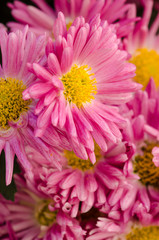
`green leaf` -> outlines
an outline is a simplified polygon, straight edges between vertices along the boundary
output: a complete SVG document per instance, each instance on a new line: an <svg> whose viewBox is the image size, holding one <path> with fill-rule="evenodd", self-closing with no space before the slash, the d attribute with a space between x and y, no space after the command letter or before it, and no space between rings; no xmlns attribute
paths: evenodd
<svg viewBox="0 0 159 240"><path fill-rule="evenodd" d="M12 179L11 183L7 186L6 185L5 177L6 173L5 160L5 155L4 150L3 150L0 156L0 192L3 196L5 198L8 200L10 200L14 201L14 196L17 191L16 185L15 184L13 176ZM16 160L17 159L16 154L14 160L14 165L13 174L18 173L20 173L20 168Z"/></svg>

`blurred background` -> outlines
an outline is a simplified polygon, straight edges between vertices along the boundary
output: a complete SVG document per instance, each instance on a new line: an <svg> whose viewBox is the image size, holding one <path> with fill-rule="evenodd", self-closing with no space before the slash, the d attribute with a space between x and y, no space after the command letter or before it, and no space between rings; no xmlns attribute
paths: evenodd
<svg viewBox="0 0 159 240"><path fill-rule="evenodd" d="M7 7L7 3L12 2L14 2L14 0L10 0L8 1L4 0L0 0L0 23L6 24L9 21L14 20L12 16L11 17L11 12L9 8ZM22 0L20 1L26 3L24 4L29 4L34 5L34 3L30 0ZM46 1L49 5L53 7L53 2L55 1L51 0L46 0Z"/></svg>
<svg viewBox="0 0 159 240"><path fill-rule="evenodd" d="M14 21L16 20L12 17L11 12L8 6L7 7L7 3L12 2L14 2L14 0L0 0L0 23L6 24L8 22L13 20ZM138 7L137 15L142 17L143 7L139 4L140 0L127 0L127 2L132 3L136 3ZM156 16L159 12L159 0L154 0L154 4L156 8L153 12L151 22L152 23ZM22 2L26 4L33 5L37 7L31 0L19 0ZM53 7L54 0L45 0L53 9L54 5Z"/></svg>

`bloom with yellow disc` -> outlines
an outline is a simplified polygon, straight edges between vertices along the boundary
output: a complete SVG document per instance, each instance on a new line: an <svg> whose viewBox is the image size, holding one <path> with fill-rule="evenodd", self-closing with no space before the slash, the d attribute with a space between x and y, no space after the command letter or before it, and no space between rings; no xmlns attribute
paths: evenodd
<svg viewBox="0 0 159 240"><path fill-rule="evenodd" d="M28 144L34 148L41 152L42 155L48 159L52 158L50 157L51 152L48 144L44 143L44 141L34 136L34 127L37 117L33 114L34 103L30 100L25 101L22 96L22 92L34 81L34 76L27 69L27 62L33 63L32 62L38 61L41 56L43 51L43 47L45 43L45 35L38 38L35 37L35 34L28 32L28 28L26 26L23 31L18 31L7 34L3 27L0 31L0 42L2 58L2 66L0 66L0 153L4 150L5 154L6 168L6 183L7 185L11 183L15 154L24 168L30 168L31 166L28 160L26 155L25 146Z"/></svg>
<svg viewBox="0 0 159 240"><path fill-rule="evenodd" d="M110 25L105 21L101 21L99 16L95 16L89 23L85 23L84 18L80 17L75 19L68 31L66 37L58 36L55 42L50 39L46 47L47 61L46 67L36 63L30 64L30 70L37 76L37 81L24 91L23 97L25 100L34 99L38 100L35 111L38 116L36 134L36 136L42 136L46 128L51 125L65 131L74 151L80 158L85 159L89 157L93 164L95 162L94 145L93 138L103 151L107 152L107 142L110 141L115 143L122 140L122 135L119 129L123 126L124 120L118 113L118 108L117 106L128 101L132 98L132 93L136 91L141 86L130 79L134 76L135 66L127 61L127 52L119 49L119 40L115 33L114 26Z"/></svg>
<svg viewBox="0 0 159 240"><path fill-rule="evenodd" d="M137 82L143 85L143 89L145 89L151 77L153 78L155 83L156 87L159 87L159 46L159 39L157 33L159 25L159 15L157 15L154 21L150 24L150 20L151 20L154 1L150 0L144 1L144 9L142 18L134 26L134 30L129 34L127 39L124 40L126 48L126 49L131 55L130 62L136 65L136 75L134 79ZM134 18L136 15L135 13Z"/></svg>

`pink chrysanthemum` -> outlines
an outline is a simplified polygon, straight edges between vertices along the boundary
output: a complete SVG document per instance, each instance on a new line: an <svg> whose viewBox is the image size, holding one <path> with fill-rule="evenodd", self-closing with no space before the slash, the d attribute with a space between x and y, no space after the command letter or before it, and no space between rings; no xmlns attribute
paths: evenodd
<svg viewBox="0 0 159 240"><path fill-rule="evenodd" d="M157 34L157 33L159 26L159 13L149 28L150 23L150 19L152 14L153 4L155 3L151 0L147 0L146 2L145 0L143 15L140 21L135 25L134 26L134 30L129 34L127 39L124 40L125 45L126 49L131 55L130 62L136 65L136 75L134 79L137 82L143 84L144 88L146 87L151 76L152 77L153 77L156 85L158 88L159 84L159 72L158 68L159 62L159 38Z"/></svg>
<svg viewBox="0 0 159 240"><path fill-rule="evenodd" d="M106 20L110 23L115 23L118 21L117 25L118 31L118 35L121 36L127 35L130 30L131 32L132 26L132 22L136 20L130 16L133 11L134 7L130 4L126 4L126 0L97 1L97 0L88 1L86 0L77 0L73 1L59 0L55 1L55 11L43 0L31 0L38 6L36 7L29 5L27 5L19 1L14 1L14 4L10 3L7 5L11 8L13 17L20 23L11 22L7 24L12 30L24 28L24 24L28 24L30 26L30 30L35 32L37 34L42 34L45 32L52 37L53 35L53 28L55 19L59 11L63 12L66 18L68 28L71 25L75 18L79 16L82 16L88 21L95 15L99 13L101 16L102 20Z"/></svg>
<svg viewBox="0 0 159 240"><path fill-rule="evenodd" d="M123 222L114 221L106 217L99 217L96 227L89 232L89 236L85 239L88 240L97 240L95 239L102 240L151 240L158 240L159 232L159 224L143 225L136 219L132 219L126 224L121 223Z"/></svg>
<svg viewBox="0 0 159 240"><path fill-rule="evenodd" d="M128 120L128 128L127 126L128 131L127 131L125 136L127 140L133 142L136 146L136 152L140 153L142 152L141 148L143 147L148 148L153 155L153 161L158 168L159 164L159 158L157 148L158 150L159 130L159 124L158 120L159 114L159 93L158 89L156 89L154 80L150 79L149 83L146 88L146 91L138 91L130 102L125 105L121 106L122 110L124 116L128 118L129 118L130 122Z"/></svg>
<svg viewBox="0 0 159 240"><path fill-rule="evenodd" d="M127 240L122 238L121 237L122 232L123 234L123 229L125 229L125 227L123 223L121 222L117 222L110 219L106 217L98 217L98 220L96 226L94 228L90 229L88 237L87 236L86 240L97 240L95 239L102 240Z"/></svg>
<svg viewBox="0 0 159 240"><path fill-rule="evenodd" d="M73 219L64 213L59 209L55 209L54 202L43 194L34 189L31 185L28 185L22 177L15 176L16 184L18 188L16 193L14 202L8 201L1 196L0 199L0 206L2 206L0 214L0 218L3 223L0 228L0 235L1 239L7 239L30 240L39 240L61 239L71 240L69 239L78 240L83 240L84 238L85 231L83 231L76 219Z"/></svg>
<svg viewBox="0 0 159 240"><path fill-rule="evenodd" d="M134 76L135 67L126 61L127 53L118 49L118 45L119 41L115 35L113 26L108 26L107 22L102 22L97 15L89 24L85 22L83 17L77 18L69 29L66 38L59 36L55 42L49 41L46 48L47 56L47 63L45 67L35 63L30 66L30 70L37 76L37 81L23 92L23 97L26 101L31 98L38 100L35 111L38 116L37 125L36 136L42 136L46 128L51 125L63 129L66 133L75 153L82 159L90 158L93 164L95 162L93 138L105 153L107 150L107 140L115 143L120 141L122 137L120 129L125 120L118 114L118 108L111 105L117 105L126 102L132 98L132 92L136 91L141 86L129 79Z"/></svg>
<svg viewBox="0 0 159 240"><path fill-rule="evenodd" d="M126 180L123 171L122 167L129 159L133 153L132 148L125 143L121 143L117 145L110 148L106 155L100 151L99 147L97 145L95 151L97 162L95 166L88 160L84 160L80 159L72 152L68 151L64 151L63 158L62 165L62 169L60 172L51 166L47 167L41 167L41 163L45 161L40 156L40 162L38 157L31 148L28 152L30 160L35 166L32 171L27 172L27 176L34 182L35 187L51 197L55 202L56 206L61 206L64 212L69 213L72 217L76 217L80 211L82 213L86 213L94 206L108 213L110 209L109 205L107 202L107 194L115 189L120 188L125 185ZM114 167L117 163L118 168Z"/></svg>
<svg viewBox="0 0 159 240"><path fill-rule="evenodd" d="M31 168L27 158L25 150L25 146L29 144L38 151L50 161L53 157L50 156L54 151L50 150L49 145L42 140L34 136L34 125L36 124L37 118L33 113L34 105L33 101L24 101L22 97L22 93L26 87L28 87L34 80L36 77L27 70L27 62L31 62L30 63L38 61L41 56L43 51L43 47L45 43L45 37L43 36L36 38L34 34L29 32L27 26L22 32L20 31L9 33L8 35L4 29L0 29L0 41L2 57L2 68L0 65L0 154L4 149L6 161L6 183L7 185L11 182L13 169L14 158L15 154L18 158L22 166L26 168ZM49 132L47 132L44 139L46 139Z"/></svg>
<svg viewBox="0 0 159 240"><path fill-rule="evenodd" d="M126 161L123 168L126 179L124 184L111 191L107 196L108 204L112 207L109 211L108 216L116 220L122 220L126 223L130 217L137 217L141 223L147 225L159 222L159 206L158 202L159 196L159 174L158 161L159 163L158 155L159 149L158 138L159 134L158 115L159 97L158 90L155 89L155 85L152 79L151 79L146 91L139 91L135 94L134 99L122 107L123 114L128 119L127 123L128 123L125 133L125 139L133 143L135 147L135 151L131 161Z"/></svg>

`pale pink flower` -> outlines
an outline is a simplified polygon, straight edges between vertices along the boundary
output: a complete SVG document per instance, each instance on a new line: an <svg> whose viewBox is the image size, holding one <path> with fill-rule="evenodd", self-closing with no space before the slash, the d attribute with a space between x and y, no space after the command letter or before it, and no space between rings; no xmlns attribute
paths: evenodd
<svg viewBox="0 0 159 240"><path fill-rule="evenodd" d="M0 43L2 55L2 68L0 65L0 136L0 154L4 149L6 162L6 182L7 186L11 182L13 169L14 159L15 153L19 160L19 161L24 168L30 168L31 166L27 158L25 150L25 146L29 144L31 146L41 153L43 156L51 161L54 150L50 149L48 141L44 141L49 133L47 132L43 140L34 136L34 128L36 124L37 118L33 113L34 105L33 101L24 101L22 98L22 91L33 82L36 77L27 70L27 62L33 63L37 61L41 58L45 41L45 37L41 36L37 38L33 33L29 32L27 26L22 32L18 31L7 34L3 27L0 31ZM54 161L57 166L60 167L58 162Z"/></svg>
<svg viewBox="0 0 159 240"><path fill-rule="evenodd" d="M135 20L135 18L131 18L132 13L134 10L134 6L131 4L125 4L126 0L112 0L108 1L96 0L89 1L85 0L77 0L73 1L59 0L55 1L55 11L49 6L45 0L31 0L37 7L31 5L27 5L19 1L14 1L14 3L8 3L8 6L11 8L13 17L19 22L9 22L8 25L12 30L21 29L23 28L25 24L29 25L31 31L34 31L37 35L45 33L49 36L53 37L53 30L54 22L56 18L59 11L61 11L64 13L66 20L68 28L77 16L82 16L88 21L98 13L101 15L102 20L106 20L110 23L115 23L118 21L117 25L118 31L118 35L121 36L127 35L132 29L132 24Z"/></svg>
<svg viewBox="0 0 159 240"><path fill-rule="evenodd" d="M8 201L1 196L0 199L0 203L1 209L0 216L3 221L3 223L0 229L0 235L1 239L28 240L48 240L53 239L80 240L84 239L85 231L83 231L76 219L73 219L59 209L54 208L54 202L43 194L34 189L31 185L29 186L23 178L16 175L15 177L17 188L17 192L15 195L15 202Z"/></svg>
<svg viewBox="0 0 159 240"><path fill-rule="evenodd" d="M74 151L80 158L85 159L89 157L93 164L95 161L93 138L105 153L107 150L107 142L110 141L116 143L122 140L122 136L120 130L125 121L118 113L118 108L114 106L126 102L132 98L132 93L141 87L130 79L134 76L135 67L126 61L127 56L127 52L118 49L119 41L114 32L114 27L107 24L107 22L102 22L97 15L89 24L85 22L84 17L77 18L69 29L66 38L59 36L55 42L50 39L46 48L47 56L47 64L43 66L36 63L30 64L30 69L38 79L32 85L23 92L23 98L26 100L32 98L38 101L35 112L38 116L37 125L36 136L42 136L46 128L51 125L65 131Z"/></svg>

